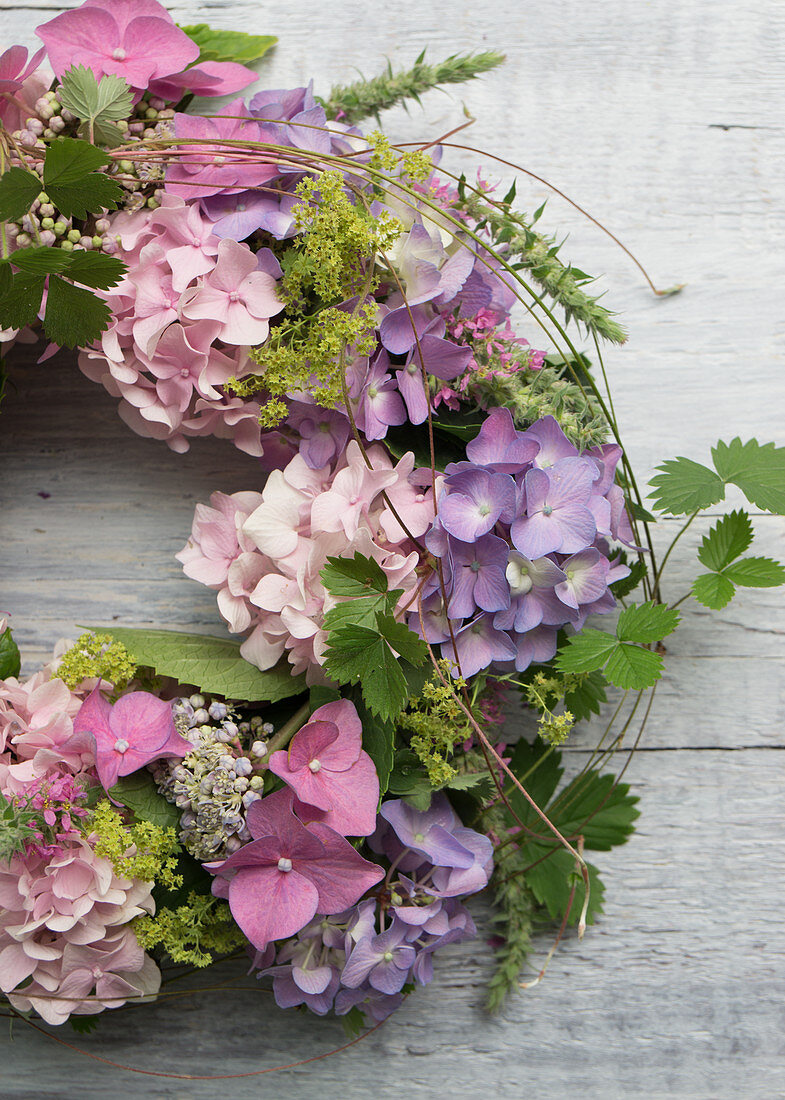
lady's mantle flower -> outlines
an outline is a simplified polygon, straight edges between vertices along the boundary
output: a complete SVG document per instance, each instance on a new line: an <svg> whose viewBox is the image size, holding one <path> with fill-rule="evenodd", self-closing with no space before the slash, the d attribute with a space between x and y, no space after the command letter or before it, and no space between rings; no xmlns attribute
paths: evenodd
<svg viewBox="0 0 785 1100"><path fill-rule="evenodd" d="M254 839L220 864L205 864L216 876L212 890L217 896L227 898L234 918L253 946L262 951L270 942L295 934L317 914L333 915L355 904L361 895L383 878L383 870L360 856L348 841L326 825L317 822L305 827L292 813L292 793L280 791L253 804L248 811L247 824Z"/></svg>
<svg viewBox="0 0 785 1100"><path fill-rule="evenodd" d="M154 760L169 756L185 756L191 749L191 744L176 732L171 705L146 692L133 692L121 697L113 706L101 695L97 686L84 702L74 721L74 734L86 734L95 744L96 767L101 784L107 790L116 783L119 776L129 775Z"/></svg>
<svg viewBox="0 0 785 1100"><path fill-rule="evenodd" d="M349 700L341 699L318 708L308 723L295 735L287 751L280 750L272 754L269 761L269 769L285 781L294 791L298 800L297 808L301 815L310 817L311 808L316 807L318 820L344 836L369 836L376 828L376 810L379 798L379 781L372 759L362 748L362 726L355 707Z"/></svg>

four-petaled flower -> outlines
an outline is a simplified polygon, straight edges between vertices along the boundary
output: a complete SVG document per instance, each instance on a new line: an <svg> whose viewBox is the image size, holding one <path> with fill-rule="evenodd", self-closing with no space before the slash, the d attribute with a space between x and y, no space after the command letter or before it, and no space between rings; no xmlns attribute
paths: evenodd
<svg viewBox="0 0 785 1100"><path fill-rule="evenodd" d="M96 768L101 785L107 790L116 783L119 776L129 775L155 760L165 757L183 757L192 749L191 743L178 734L175 728L171 704L147 692L137 691L123 696L112 706L100 692L98 684L82 705L74 720L74 735L85 734L95 743Z"/></svg>

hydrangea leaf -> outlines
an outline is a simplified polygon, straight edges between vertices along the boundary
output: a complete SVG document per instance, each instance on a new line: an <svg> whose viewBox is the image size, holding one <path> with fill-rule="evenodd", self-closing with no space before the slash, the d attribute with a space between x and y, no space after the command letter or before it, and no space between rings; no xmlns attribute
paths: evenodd
<svg viewBox="0 0 785 1100"><path fill-rule="evenodd" d="M320 576L324 585L333 596L366 597L372 592L384 593L388 590L387 576L375 560L356 552L353 558L327 557L327 563L321 571Z"/></svg>
<svg viewBox="0 0 785 1100"><path fill-rule="evenodd" d="M661 676L663 665L662 655L637 645L626 643L619 643L611 653L604 671L609 682L624 690L632 689L639 690L653 686Z"/></svg>
<svg viewBox="0 0 785 1100"><path fill-rule="evenodd" d="M11 221L16 221L29 212L30 208L42 190L41 180L37 175L21 167L15 166L8 169L0 176L0 218Z"/></svg>
<svg viewBox="0 0 785 1100"><path fill-rule="evenodd" d="M719 610L725 607L732 599L735 593L735 586L721 573L706 573L698 576L693 583L691 591L696 600L712 610Z"/></svg>
<svg viewBox="0 0 785 1100"><path fill-rule="evenodd" d="M111 798L133 812L137 819L148 821L162 828L179 827L180 811L175 805L169 802L158 792L154 779L149 771L143 769L130 775L121 778L107 791Z"/></svg>
<svg viewBox="0 0 785 1100"><path fill-rule="evenodd" d="M535 843L527 845L526 853L532 865L526 874L526 882L540 905L544 906L551 918L562 919L570 905L570 897L574 885L575 891L568 920L571 925L576 924L582 908L584 890L583 879L576 869L574 857L564 848ZM595 865L587 863L590 885L590 897L586 917L587 924L591 924L602 911L604 888Z"/></svg>
<svg viewBox="0 0 785 1100"><path fill-rule="evenodd" d="M207 24L202 23L196 25L180 26L181 30L200 47L199 61L213 61L246 63L258 60L279 41L276 36L251 35L246 33L212 28Z"/></svg>
<svg viewBox="0 0 785 1100"><path fill-rule="evenodd" d="M230 639L173 631L90 627L108 633L124 645L137 664L152 668L161 675L169 676L186 685L192 684L206 692L249 702L273 702L299 694L305 689L304 677L291 675L291 667L284 661L269 670L260 670L240 657L240 644Z"/></svg>
<svg viewBox="0 0 785 1100"><path fill-rule="evenodd" d="M616 632L617 638L623 642L651 643L661 640L675 629L679 621L678 613L662 604L647 602L640 605L632 605L624 609L619 616Z"/></svg>
<svg viewBox="0 0 785 1100"><path fill-rule="evenodd" d="M660 511L674 515L686 514L701 510L717 503L723 499L725 493L723 479L714 471L690 459L682 457L667 461L657 468L661 472L651 479L650 484L654 491L648 495L654 500L654 506Z"/></svg>
<svg viewBox="0 0 785 1100"><path fill-rule="evenodd" d="M116 208L123 194L120 183L96 169L109 165L110 161L101 150L86 141L65 136L50 143L45 157L43 177L44 187L52 202L63 215L82 219L89 215Z"/></svg>
<svg viewBox="0 0 785 1100"><path fill-rule="evenodd" d="M634 822L639 815L636 805L639 799L629 794L629 784L618 783L614 775L593 770L575 778L559 795L552 810L557 817L559 830L567 837L582 835L585 848L606 851L625 842L634 830Z"/></svg>
<svg viewBox="0 0 785 1100"><path fill-rule="evenodd" d="M717 572L723 569L749 547L753 538L752 524L747 513L739 510L722 517L703 539L698 554L699 561L707 568Z"/></svg>
<svg viewBox="0 0 785 1100"><path fill-rule="evenodd" d="M750 557L738 560L727 566L723 572L723 576L734 584L746 587L775 587L785 583L785 568L779 563L767 557Z"/></svg>
<svg viewBox="0 0 785 1100"><path fill-rule="evenodd" d="M719 476L727 482L735 484L752 504L765 510L779 514L785 514L785 447L776 448L773 442L761 446L755 438L743 444L738 436L729 444L719 441L711 453Z"/></svg>
<svg viewBox="0 0 785 1100"><path fill-rule="evenodd" d="M21 666L20 652L10 629L6 629L0 636L0 681L13 677L18 677Z"/></svg>

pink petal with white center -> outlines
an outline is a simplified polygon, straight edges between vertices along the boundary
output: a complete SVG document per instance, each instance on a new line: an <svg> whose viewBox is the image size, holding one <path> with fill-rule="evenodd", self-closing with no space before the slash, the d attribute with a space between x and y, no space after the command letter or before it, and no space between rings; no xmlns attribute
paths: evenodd
<svg viewBox="0 0 785 1100"><path fill-rule="evenodd" d="M300 816L307 815L307 808L312 806L324 811L324 802L329 801L327 811L315 815L315 819L344 836L368 836L375 831L380 789L376 768L368 754L363 751L349 770L332 772L325 767L314 774L306 768L286 778L297 794L295 806Z"/></svg>
<svg viewBox="0 0 785 1100"><path fill-rule="evenodd" d="M274 865L251 867L240 871L229 884L228 898L233 917L250 942L261 951L271 941L293 935L312 919L317 910L320 895L316 885L294 870L283 872Z"/></svg>
<svg viewBox="0 0 785 1100"><path fill-rule="evenodd" d="M355 904L364 893L384 877L384 870L363 858L346 839L324 824L316 822L308 830L323 843L327 853L322 860L311 862L308 871L309 877L318 890L318 912L328 915L337 913Z"/></svg>

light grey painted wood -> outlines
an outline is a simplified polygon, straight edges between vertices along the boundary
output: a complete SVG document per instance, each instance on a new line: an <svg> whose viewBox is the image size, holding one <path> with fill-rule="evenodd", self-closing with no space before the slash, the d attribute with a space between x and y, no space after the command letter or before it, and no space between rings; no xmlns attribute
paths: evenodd
<svg viewBox="0 0 785 1100"><path fill-rule="evenodd" d="M550 2L503 0L482 10L464 0L384 6L344 0L309 6L222 0L202 8L190 1L171 5L179 20L277 33L282 42L263 67L264 83L277 88L315 78L318 91L351 78L353 65L373 73L384 54L403 65L428 44L432 58L461 49L502 46L508 65L467 89L427 95L422 113L391 112L387 130L404 141L445 131L460 121L463 100L479 120L465 138L545 175L601 218L637 252L659 284L688 283L681 297L659 301L650 295L627 258L559 198L551 199L543 222L572 236L564 251L581 267L604 273L609 304L623 312L632 340L606 357L626 443L642 479L664 458L683 453L705 461L711 442L738 434L782 441L785 200L782 195L785 8L775 0ZM489 1020L479 1006L491 959L486 922L477 941L445 953L432 986L413 997L382 1029L351 1051L295 1071L215 1085L129 1076L63 1051L22 1027L1 1047L0 1094L12 1100L99 1098L122 1088L129 1097L208 1098L220 1091L232 1100L278 1092L288 1098L413 1095L562 1097L578 1091L591 1098L771 1099L785 1095L783 920L784 599L776 590L749 591L715 617L687 601L644 745L626 773L642 801L638 833L625 848L598 857L608 889L605 915L580 944L568 937L542 986L513 1000L501 1019ZM78 621L216 629L212 594L184 579L172 555L187 537L193 505L213 491L255 487L257 464L219 441L198 441L184 458L127 433L107 396L83 378L67 355L41 368L20 348L2 424L0 608L13 611L29 669ZM335 1024L283 1013L248 992L234 1000L180 1002L106 1016L97 1035L74 1041L104 1057L170 1071L241 1072L307 1057L343 1042ZM33 42L33 27L70 3L4 3L0 7L4 44ZM696 525L678 547L666 588L676 598L685 590L703 528ZM785 522L764 516L753 551L783 557ZM520 203L532 210L547 195L541 184L520 182ZM596 734L596 723L575 742L574 763ZM468 159L448 153L450 165L469 165Z"/></svg>

